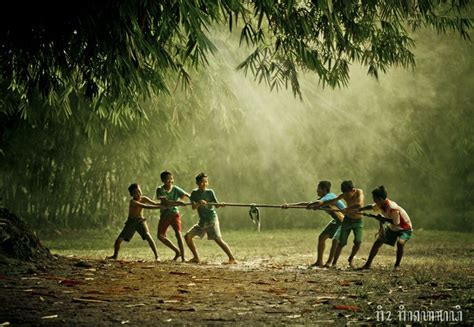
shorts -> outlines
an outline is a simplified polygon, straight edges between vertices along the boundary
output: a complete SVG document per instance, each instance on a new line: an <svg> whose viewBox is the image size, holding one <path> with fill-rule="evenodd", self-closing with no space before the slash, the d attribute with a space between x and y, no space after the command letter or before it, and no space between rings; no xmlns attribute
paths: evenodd
<svg viewBox="0 0 474 327"><path fill-rule="evenodd" d="M343 221L341 225L340 233L337 238L341 246L346 246L347 242L350 232L353 231L354 235L354 243L361 243L363 236L363 223L362 219L355 219L345 216Z"/></svg>
<svg viewBox="0 0 474 327"><path fill-rule="evenodd" d="M135 218L129 217L127 220L123 229L119 235L119 237L128 242L132 239L133 235L137 232L139 233L143 240L145 240L148 233L149 233L149 229L145 218Z"/></svg>
<svg viewBox="0 0 474 327"><path fill-rule="evenodd" d="M320 234L320 236L323 235L328 235L329 237L329 238L333 239L336 234L337 232L339 228L340 230L341 223L334 221L329 222L324 229ZM337 234L338 236L340 233Z"/></svg>
<svg viewBox="0 0 474 327"><path fill-rule="evenodd" d="M208 240L214 240L218 239L222 237L221 235L218 218L216 218L212 221L208 222L200 222L192 227L186 234L192 236L190 237L198 236L202 239L207 232L207 236Z"/></svg>
<svg viewBox="0 0 474 327"><path fill-rule="evenodd" d="M397 238L400 238L402 240L408 241L411 237L412 233L412 230L408 230L394 231L387 226L386 226L384 230L384 234L379 237L379 240L386 244L393 246L394 246L397 241Z"/></svg>
<svg viewBox="0 0 474 327"><path fill-rule="evenodd" d="M158 235L166 235L166 232L169 226L171 225L171 226L175 232L176 233L181 232L181 217L179 213L176 213L176 214L168 216L160 216L160 219L158 225Z"/></svg>

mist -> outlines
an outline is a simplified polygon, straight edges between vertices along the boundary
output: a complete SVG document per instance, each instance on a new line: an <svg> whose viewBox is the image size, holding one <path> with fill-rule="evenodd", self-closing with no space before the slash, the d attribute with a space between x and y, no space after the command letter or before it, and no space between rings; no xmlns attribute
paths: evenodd
<svg viewBox="0 0 474 327"><path fill-rule="evenodd" d="M248 49L238 47L238 37L215 31L213 41L218 49L205 70L194 72L190 90L176 89L172 94L144 101L148 118L142 124L118 131L100 132L92 141L80 133L68 142L75 145L64 150L41 153L42 146L38 146L38 156L52 159L46 164L46 182L39 183L36 190L27 178L19 179L17 175L3 176L4 205L13 208L37 225L47 221L53 224L70 226L121 225L126 217L128 184L138 181L146 195L154 198L155 188L160 185L159 175L164 169L173 172L176 184L189 192L195 187L194 176L202 170L209 175L210 185L221 202L281 204L287 202L311 201L316 199L316 185L321 180L331 180L333 193L339 194L342 180L350 179L365 192L365 203L371 203L371 190L380 185L385 185L390 197L407 210L416 228L445 229L472 231L474 224L471 219L474 179L473 150L473 49L472 44L452 35L439 36L430 31L422 31L415 35L417 66L414 71L393 67L376 80L360 67L352 65L349 87L339 89L323 88L314 75L300 73L302 101L286 89L274 90L235 69L248 53ZM262 228L312 228L324 225L330 219L325 213L300 210L262 209ZM246 209L226 207L218 210L223 228L253 228ZM46 138L60 139L65 127L49 125L26 131L19 130L18 139L39 132ZM197 220L196 213L185 207L183 221L188 226ZM34 166L24 164L31 180L35 178ZM67 166L59 173L60 162ZM158 214L151 211L148 216L156 218ZM69 209L75 205L85 209Z"/></svg>

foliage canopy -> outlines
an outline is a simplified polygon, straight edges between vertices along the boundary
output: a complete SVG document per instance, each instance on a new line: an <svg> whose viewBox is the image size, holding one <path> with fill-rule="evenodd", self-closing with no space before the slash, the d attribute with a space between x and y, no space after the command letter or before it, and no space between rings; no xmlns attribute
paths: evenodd
<svg viewBox="0 0 474 327"><path fill-rule="evenodd" d="M2 73L0 80L0 113L24 118L59 119L67 118L77 111L88 112L84 119L90 119L91 114L120 126L145 115L138 97L169 91L173 84L189 85L189 68L205 66L209 55L215 48L209 37L212 26L226 24L230 30L238 29L241 36L240 43L246 43L251 49L250 54L238 67L273 88L291 87L295 95L302 96L297 74L299 69L316 73L322 84L333 87L347 85L349 78L349 64L353 62L362 63L374 77L395 65L409 67L414 65L414 56L410 49L413 44L408 32L423 26L430 26L441 32L454 29L467 39L472 20L462 17L470 1L413 0L391 1L343 1L339 0L305 1L284 0L280 1L196 0L138 1L85 0L69 2L50 1L36 2L14 1L10 10L2 10L0 21L0 62Z"/></svg>

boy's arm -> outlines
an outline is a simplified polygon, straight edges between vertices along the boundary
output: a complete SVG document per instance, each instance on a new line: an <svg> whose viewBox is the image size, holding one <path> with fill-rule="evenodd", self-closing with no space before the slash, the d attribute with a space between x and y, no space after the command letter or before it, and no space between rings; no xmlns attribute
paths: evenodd
<svg viewBox="0 0 474 327"><path fill-rule="evenodd" d="M193 193L191 193L190 198L189 196L191 202L191 206L193 210L196 210L199 206L200 208L201 204L197 202L196 201L194 197L193 199Z"/></svg>
<svg viewBox="0 0 474 327"><path fill-rule="evenodd" d="M179 193L179 198L184 201L186 198L190 199L190 197L191 197L189 193L188 193L184 190L180 188L179 187L180 195Z"/></svg>
<svg viewBox="0 0 474 327"><path fill-rule="evenodd" d="M155 201L151 199L146 196L142 196L141 198L142 198L144 202L150 204L154 205L158 205L161 204L157 201Z"/></svg>
<svg viewBox="0 0 474 327"><path fill-rule="evenodd" d="M219 203L215 194L214 191L210 191L212 192L212 199L214 203L218 203L214 206L217 208L226 206L225 205L225 203Z"/></svg>
<svg viewBox="0 0 474 327"><path fill-rule="evenodd" d="M328 206L333 205L339 200L343 198L343 194L341 194L336 197L336 198L330 200L324 201L317 200L307 205L307 208L310 209L317 209L324 206Z"/></svg>
<svg viewBox="0 0 474 327"><path fill-rule="evenodd" d="M149 209L159 209L160 207L160 205L158 204L149 204L140 202L132 199L131 201L130 199L130 205L135 205L142 208Z"/></svg>
<svg viewBox="0 0 474 327"><path fill-rule="evenodd" d="M310 202L300 202L296 203L285 203L281 205L281 208L286 209L291 206L308 206Z"/></svg>
<svg viewBox="0 0 474 327"><path fill-rule="evenodd" d="M354 211L360 212L370 210L376 210L376 205L377 204L373 203L357 209Z"/></svg>
<svg viewBox="0 0 474 327"><path fill-rule="evenodd" d="M185 206L185 203L182 201L174 201L166 200L166 205L171 207L178 206Z"/></svg>

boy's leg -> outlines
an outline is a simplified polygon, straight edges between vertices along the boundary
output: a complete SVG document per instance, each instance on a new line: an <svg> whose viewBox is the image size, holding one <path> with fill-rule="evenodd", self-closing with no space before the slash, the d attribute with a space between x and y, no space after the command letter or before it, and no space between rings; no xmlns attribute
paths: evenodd
<svg viewBox="0 0 474 327"><path fill-rule="evenodd" d="M121 232L117 238L114 244L114 254L111 256L105 258L108 259L117 259L120 248L122 242L125 241L129 242L132 238L135 233L137 226L137 221L134 219L129 217L126 222Z"/></svg>
<svg viewBox="0 0 474 327"><path fill-rule="evenodd" d="M175 260L180 256L180 252L178 248L166 237L166 231L170 224L171 224L171 219L173 218L169 217L171 218L160 218L158 226L158 239L166 246L171 249L175 252L175 257L172 259Z"/></svg>
<svg viewBox="0 0 474 327"><path fill-rule="evenodd" d="M316 266L321 267L323 264L323 258L325 247L325 243L326 241L329 237L329 235L324 233L321 233L318 238L317 253L317 259L313 266Z"/></svg>
<svg viewBox="0 0 474 327"><path fill-rule="evenodd" d="M333 239L330 251L329 256L325 265L323 266L328 267L329 267L331 263L332 262L335 255L335 252L338 246L338 241L335 239Z"/></svg>
<svg viewBox="0 0 474 327"><path fill-rule="evenodd" d="M351 253L348 259L349 265L352 268L354 268L354 264L353 260L355 256L359 250L361 245L363 234L363 224L361 220L358 222L353 222L352 224L352 228L354 235L354 242Z"/></svg>
<svg viewBox="0 0 474 327"><path fill-rule="evenodd" d="M215 241L228 256L229 260L228 263L232 264L236 263L236 261L229 246L228 245L221 237L217 238L216 237Z"/></svg>
<svg viewBox="0 0 474 327"><path fill-rule="evenodd" d="M186 243L193 255L193 257L189 262L199 263L200 261L199 256L193 241L193 237L198 235L198 229L200 229L201 228L197 225L196 225L190 229L186 234L184 238L185 238Z"/></svg>
<svg viewBox="0 0 474 327"><path fill-rule="evenodd" d="M182 235L180 231L178 232L176 232L175 235L177 239L179 250L182 262L186 261L185 260L185 256L184 245ZM179 256L177 258L176 256L174 260L177 260Z"/></svg>
<svg viewBox="0 0 474 327"><path fill-rule="evenodd" d="M328 223L324 229L320 234L318 238L317 253L317 259L313 266L319 266L319 267L323 266L323 259L325 247L325 243L328 238L339 237L339 233L338 232L340 226L341 225L332 221Z"/></svg>
<svg viewBox="0 0 474 327"><path fill-rule="evenodd" d="M337 246L334 253L334 258L332 263L332 267L336 266L340 255L343 248L347 243L347 239L348 239L350 231L350 225L345 219L340 227L340 228L336 233L337 236L335 238L338 242Z"/></svg>
<svg viewBox="0 0 474 327"><path fill-rule="evenodd" d="M334 267L336 267L338 259L341 253L343 248L345 245L340 244L342 243L337 243L337 246L335 250L334 255L333 261L331 266Z"/></svg>
<svg viewBox="0 0 474 327"><path fill-rule="evenodd" d="M118 257L119 249L120 251L120 246L124 239L119 236L116 240L114 244L114 252L112 256L107 256L106 259L111 259L116 260Z"/></svg>
<svg viewBox="0 0 474 327"><path fill-rule="evenodd" d="M396 262L394 268L395 269L397 269L400 265L404 252L404 246L406 242L405 240L401 239L399 239L397 243L397 247Z"/></svg>
<svg viewBox="0 0 474 327"><path fill-rule="evenodd" d="M360 248L361 242L354 241L351 253L348 259L349 266L352 268L354 268L354 265L353 260L355 256Z"/></svg>
<svg viewBox="0 0 474 327"><path fill-rule="evenodd" d="M400 265L404 252L404 247L406 243L411 237L411 230L409 231L405 231L399 232L397 236L399 237L397 244L397 251L396 262L394 267L395 271Z"/></svg>
<svg viewBox="0 0 474 327"><path fill-rule="evenodd" d="M156 261L160 261L158 255L156 245L150 233L147 233L145 238L147 241L154 254L155 258Z"/></svg>
<svg viewBox="0 0 474 327"><path fill-rule="evenodd" d="M377 254L380 248L383 244L383 240L379 239L377 239L374 243L370 251L369 256L365 265L360 268L363 269L370 269L371 265L373 260Z"/></svg>

